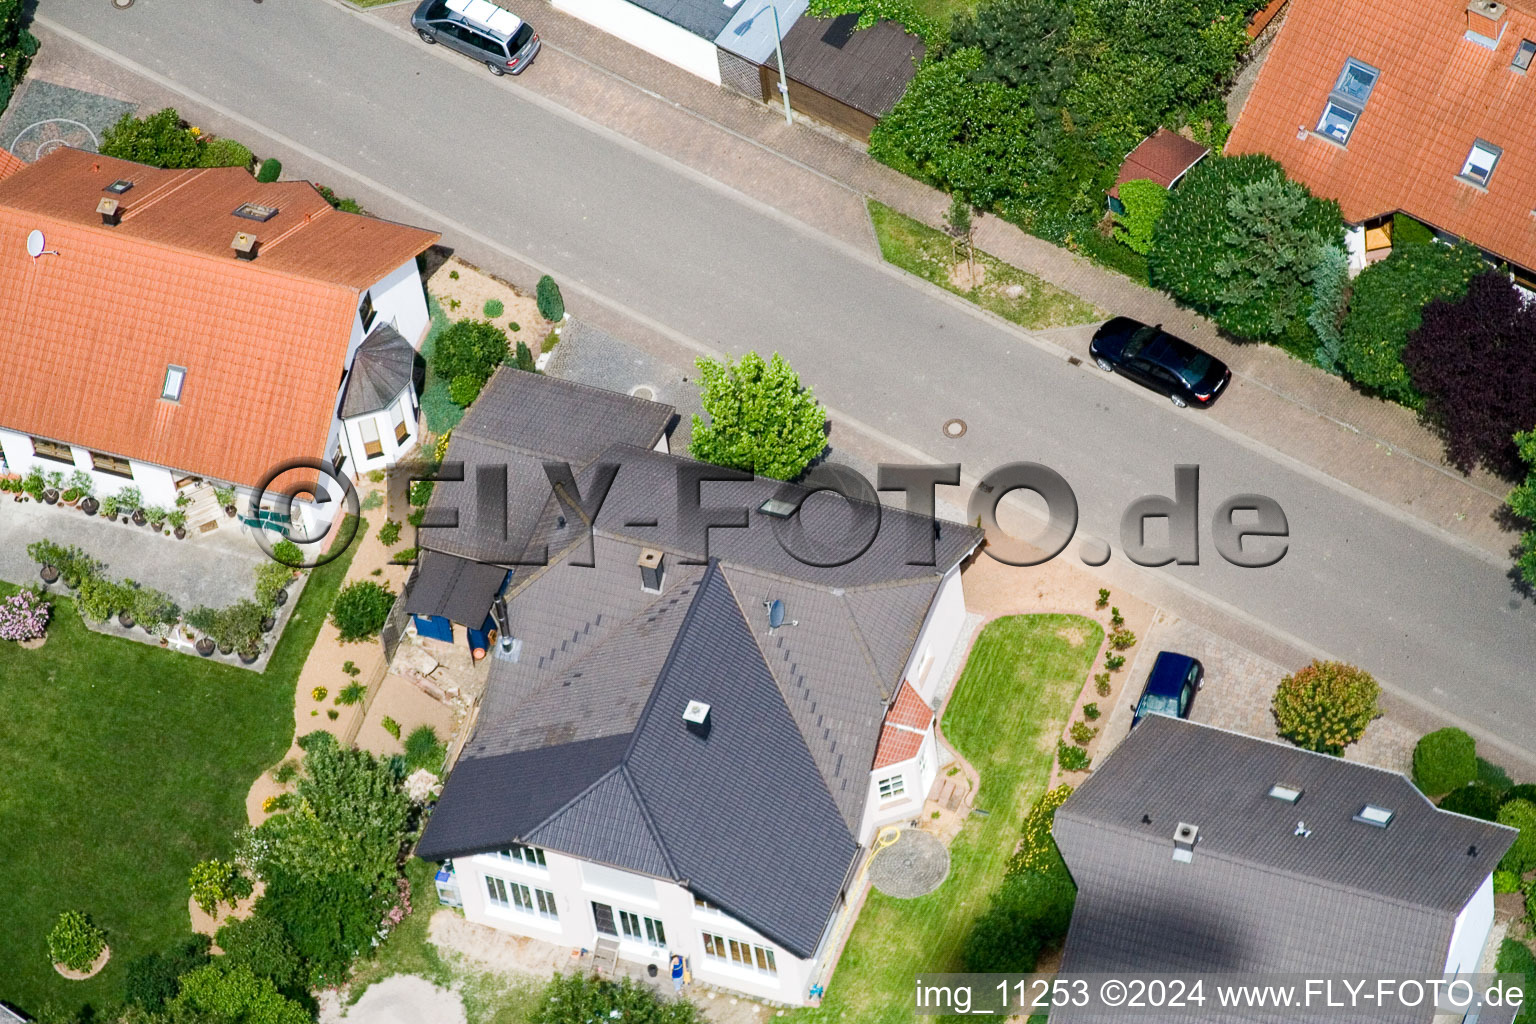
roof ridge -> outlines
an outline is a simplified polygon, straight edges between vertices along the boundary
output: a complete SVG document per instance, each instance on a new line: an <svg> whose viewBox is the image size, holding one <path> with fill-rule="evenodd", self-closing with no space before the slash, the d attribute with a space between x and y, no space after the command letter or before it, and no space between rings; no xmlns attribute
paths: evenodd
<svg viewBox="0 0 1536 1024"><path fill-rule="evenodd" d="M631 616L619 622L613 630L607 632L589 647L582 650L579 655L561 667L551 680L562 678L567 674L581 666L598 652L622 630L634 624L664 601L669 601L671 594L657 593L652 600L644 604ZM686 580L678 585L678 590L692 585L696 586L698 581ZM677 630L683 629L680 622Z"/></svg>
<svg viewBox="0 0 1536 1024"><path fill-rule="evenodd" d="M528 829L526 835L549 825L571 810L589 794L616 772L621 770L623 763L622 758L619 763L610 768L573 796ZM523 836L519 836L516 841L522 841ZM605 737L598 737L594 739L600 739Z"/></svg>
<svg viewBox="0 0 1536 1024"><path fill-rule="evenodd" d="M840 595L834 595L834 599L843 606L848 617L858 649L869 668L871 676L876 680L877 694L883 702L887 702L887 711L900 692L900 681L890 688L890 692L884 692L886 683L879 667L875 660L872 648L845 592ZM910 659L910 649L907 655Z"/></svg>
<svg viewBox="0 0 1536 1024"><path fill-rule="evenodd" d="M672 855L638 786L630 776L627 766L628 749L617 767L643 818L645 826L662 857L671 878L682 882L682 876ZM640 727L638 722L635 731L637 735Z"/></svg>
<svg viewBox="0 0 1536 1024"><path fill-rule="evenodd" d="M675 662L681 642L698 610L700 600L708 584L717 572L717 562L712 559L707 565L696 590L661 667L658 672L650 694L636 721L631 740L620 760L625 764L633 752L639 735L647 723L659 698L661 682L667 675Z"/></svg>

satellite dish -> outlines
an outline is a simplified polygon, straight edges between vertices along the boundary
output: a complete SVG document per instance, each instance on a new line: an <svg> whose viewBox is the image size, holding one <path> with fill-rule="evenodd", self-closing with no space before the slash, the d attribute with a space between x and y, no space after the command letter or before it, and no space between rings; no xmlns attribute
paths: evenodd
<svg viewBox="0 0 1536 1024"><path fill-rule="evenodd" d="M785 615L785 609L783 601L778 599L774 599L769 604L769 621L770 627L775 629L779 627L783 624Z"/></svg>
<svg viewBox="0 0 1536 1024"><path fill-rule="evenodd" d="M36 258L44 252L45 240L41 231L37 230L32 230L28 235L26 244L28 255L34 258Z"/></svg>

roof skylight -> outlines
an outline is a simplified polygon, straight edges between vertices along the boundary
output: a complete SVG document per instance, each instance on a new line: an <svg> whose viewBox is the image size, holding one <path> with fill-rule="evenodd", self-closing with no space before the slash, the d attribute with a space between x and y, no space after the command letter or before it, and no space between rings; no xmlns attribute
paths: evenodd
<svg viewBox="0 0 1536 1024"><path fill-rule="evenodd" d="M1372 804L1367 804L1353 817L1354 821L1382 828L1387 827L1394 818L1394 812L1389 809Z"/></svg>

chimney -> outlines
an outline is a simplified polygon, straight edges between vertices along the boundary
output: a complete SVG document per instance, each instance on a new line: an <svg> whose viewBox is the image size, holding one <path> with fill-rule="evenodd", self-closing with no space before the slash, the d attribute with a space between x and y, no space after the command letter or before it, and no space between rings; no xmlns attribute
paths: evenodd
<svg viewBox="0 0 1536 1024"><path fill-rule="evenodd" d="M1506 23L1507 6L1497 0L1469 0L1466 8L1467 24L1467 39L1491 49L1497 45Z"/></svg>
<svg viewBox="0 0 1536 1024"><path fill-rule="evenodd" d="M637 564L640 570L642 589L648 591L659 593L662 589L665 571L663 562L665 554L659 549L646 548L641 551Z"/></svg>
<svg viewBox="0 0 1536 1024"><path fill-rule="evenodd" d="M114 226L120 223L121 216L120 203L116 198L104 197L98 201L97 211L101 216L103 225Z"/></svg>
<svg viewBox="0 0 1536 1024"><path fill-rule="evenodd" d="M687 730L702 739L708 739L712 723L710 718L711 706L707 703L695 700L690 700L683 713L683 719Z"/></svg>
<svg viewBox="0 0 1536 1024"><path fill-rule="evenodd" d="M1184 863L1192 862L1194 848L1198 840L1198 827L1189 823L1179 822L1174 835L1174 848L1171 859Z"/></svg>
<svg viewBox="0 0 1536 1024"><path fill-rule="evenodd" d="M238 232L234 237L231 246L235 252L237 258L248 261L256 258L258 242L257 237L246 232Z"/></svg>

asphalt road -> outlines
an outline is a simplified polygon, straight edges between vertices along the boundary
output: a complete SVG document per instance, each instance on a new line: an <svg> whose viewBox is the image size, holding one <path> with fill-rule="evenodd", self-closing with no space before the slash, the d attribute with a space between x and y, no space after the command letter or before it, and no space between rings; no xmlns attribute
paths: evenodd
<svg viewBox="0 0 1536 1024"><path fill-rule="evenodd" d="M1201 466L1201 564L1156 570L1168 585L1205 596L1300 643L1367 667L1387 682L1522 748L1536 749L1536 609L1513 595L1503 565L1253 446L1199 416L1118 386L849 252L520 95L514 79L496 80L466 60L449 61L414 40L376 29L322 0L269 0L265 3L144 0L117 14L102 0L44 0L40 16L112 50L177 84L441 214L451 224L465 225L626 307L717 350L778 349L830 407L942 461L961 461L975 475L1011 460L1034 459L1059 471L1075 489L1085 531L1117 541L1121 511L1140 494L1172 492L1174 464ZM1247 571L1223 563L1209 537L1209 517L1226 495L1259 492L1281 503L1294 538L1288 555L1274 568ZM970 430L959 442L940 438L939 424L954 415L967 419Z"/></svg>

